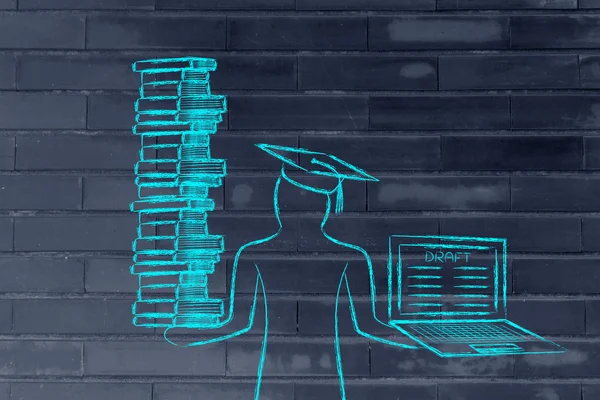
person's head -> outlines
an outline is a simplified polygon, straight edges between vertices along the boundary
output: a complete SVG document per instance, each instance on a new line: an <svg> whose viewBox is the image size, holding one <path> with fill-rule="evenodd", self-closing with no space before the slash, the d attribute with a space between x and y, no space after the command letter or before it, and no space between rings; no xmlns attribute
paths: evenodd
<svg viewBox="0 0 600 400"><path fill-rule="evenodd" d="M364 171L332 155L300 148L287 147L267 144L256 144L259 148L282 161L281 177L285 182L303 190L323 195L328 205L331 201L335 202L335 214L341 213L343 208L343 180L375 181L379 180ZM278 187L275 194L277 198ZM323 210L328 213L329 209Z"/></svg>

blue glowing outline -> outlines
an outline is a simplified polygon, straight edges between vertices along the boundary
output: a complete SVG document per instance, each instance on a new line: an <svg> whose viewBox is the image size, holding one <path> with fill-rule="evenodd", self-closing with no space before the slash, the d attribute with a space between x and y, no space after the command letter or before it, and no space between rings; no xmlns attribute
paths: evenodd
<svg viewBox="0 0 600 400"><path fill-rule="evenodd" d="M503 247L503 304L506 317L506 239L446 236L416 236L394 235L389 238L388 281L388 322L381 321L376 315L376 288L371 258L364 248L335 239L324 230L332 208L332 194L336 195L335 215L343 211L343 180L379 182L376 177L330 154L269 144L255 144L259 148L283 162L273 193L274 214L279 226L277 232L265 238L246 243L238 249L233 262L228 307L225 311L223 299L209 298L207 277L213 273L224 249L224 237L208 234L207 213L214 210L214 201L208 197L208 188L221 186L226 173L226 160L210 158L210 140L227 109L226 97L210 93L209 72L218 68L214 59L188 57L137 61L131 66L141 76L140 97L135 103L136 124L131 131L141 139L139 159L134 168L139 200L131 203L130 210L138 214L137 238L132 242L133 262L131 273L139 277L137 300L132 305L133 325L165 329L163 335L166 342L179 347L193 347L225 341L249 332L254 325L259 292L262 292L265 318L254 398L259 400L268 340L268 303L266 290L259 266L255 263L256 284L246 327L209 339L190 341L173 337L174 329L184 328L206 333L229 325L235 317L236 284L241 256L247 248L265 243L277 237L282 230L278 197L280 184L284 180L301 189L327 196L326 208L320 229L325 238L334 244L362 253L369 275L369 291L373 321L413 340L418 346L400 343L370 334L361 329L348 277L349 262L345 265L336 291L334 323L335 333L334 345L341 400L347 400L341 353L339 325L340 295L345 287L352 324L356 333L370 340L397 347L409 349L427 348L441 357L511 354L520 353L517 345L502 342L495 347L483 344L470 346L477 354L455 354L442 352L397 324L401 321L392 321L392 237L463 241L484 240L501 243ZM337 178L338 184L331 191L301 184L286 174L285 165L312 175ZM286 151L310 157L310 164L326 169L308 169L280 154ZM547 343L552 343L562 352L563 348L506 320L477 319L460 322L503 322ZM163 149L177 149L177 158L156 159L145 155ZM149 234L145 231L172 225L175 229L175 235ZM178 276L178 283L147 283L148 278ZM153 142L157 137L181 137L180 143L162 144ZM402 324L442 324L453 320L414 320ZM495 282L495 303L498 304L498 254L496 248ZM431 316L450 315L479 315L483 313L435 312ZM152 219L167 213L177 213L177 217L162 222ZM176 85L175 94L152 95L155 89L167 90ZM420 244L412 246L451 247L465 248L469 245ZM158 171L159 164L174 164L175 172ZM402 286L401 255L397 265L399 294ZM154 307L161 305L173 305L174 312L160 312ZM350 171L342 171L319 159L326 158ZM161 194L161 189L177 189L177 194ZM157 242L172 244L168 249L156 248ZM159 289L173 289L174 295L160 293ZM180 74L178 78L160 76L160 74Z"/></svg>
<svg viewBox="0 0 600 400"><path fill-rule="evenodd" d="M444 358L459 357L491 356L513 354L552 354L566 352L565 348L526 329L507 319L507 240L502 238L442 236L436 235L424 236L402 235L392 235L389 239L388 284L392 283L393 250L397 249L398 260L396 264L398 279L397 285L399 318L394 319L392 313L392 287L388 287L388 314L391 324L404 334L425 348ZM496 310L492 312L482 312L472 311L466 312L454 311L448 312L444 311L409 313L401 312L402 270L402 247L417 247L469 249L494 250L494 302ZM511 334L521 335L529 341L534 340L544 344L549 350L539 351L532 351L523 349L510 343L496 343L503 336L484 336L483 331L489 327L491 323L499 323L516 329ZM461 344L468 344L469 340L474 341L478 340L489 341L489 343L480 343L478 347L469 345L474 352L457 352L441 351L431 343L443 344L446 337L457 337ZM445 328L439 331L447 333L432 342L408 330L410 325L428 325ZM498 246L478 246L477 242L493 243L502 246L502 297L503 309L499 311L497 305L499 297ZM422 239L433 241L429 244L425 243L397 243L397 239ZM429 318L404 319L403 315L412 315L429 316ZM476 316L480 318L460 319L453 318L459 316ZM484 316L501 314L503 318L489 318ZM455 245L450 242L471 242L464 245ZM439 317L450 317L444 320L436 319ZM475 304L464 304L464 306L475 306ZM488 345L484 350L483 344Z"/></svg>

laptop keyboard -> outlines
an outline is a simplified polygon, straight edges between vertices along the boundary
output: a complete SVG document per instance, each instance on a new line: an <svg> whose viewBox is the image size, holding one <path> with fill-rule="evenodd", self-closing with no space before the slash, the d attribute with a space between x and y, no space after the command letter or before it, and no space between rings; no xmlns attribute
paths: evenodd
<svg viewBox="0 0 600 400"><path fill-rule="evenodd" d="M432 342L443 343L470 343L507 341L505 342L525 341L530 340L531 336L506 324L498 323L430 323L428 324L410 324L404 328L408 327L421 336Z"/></svg>

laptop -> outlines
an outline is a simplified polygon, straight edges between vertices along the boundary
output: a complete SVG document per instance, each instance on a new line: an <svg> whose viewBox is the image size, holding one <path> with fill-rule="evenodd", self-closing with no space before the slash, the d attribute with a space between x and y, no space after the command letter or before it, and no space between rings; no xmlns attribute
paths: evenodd
<svg viewBox="0 0 600 400"><path fill-rule="evenodd" d="M507 316L507 244L505 239L493 238L443 236L416 236L394 235L390 237L388 271L388 315L391 325L413 340L441 357L493 356L515 354L545 354L566 352L565 348L532 332L509 320Z"/></svg>

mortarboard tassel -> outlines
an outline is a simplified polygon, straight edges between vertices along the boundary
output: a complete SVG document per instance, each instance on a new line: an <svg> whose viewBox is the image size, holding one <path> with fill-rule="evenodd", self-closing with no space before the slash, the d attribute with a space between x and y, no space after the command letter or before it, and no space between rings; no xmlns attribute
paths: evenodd
<svg viewBox="0 0 600 400"><path fill-rule="evenodd" d="M343 196L342 181L340 181L340 182L337 189L335 215L339 215L342 213L343 209L343 203L344 201Z"/></svg>

